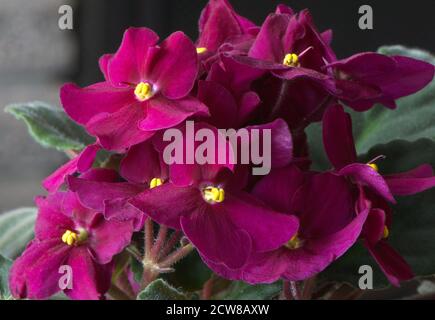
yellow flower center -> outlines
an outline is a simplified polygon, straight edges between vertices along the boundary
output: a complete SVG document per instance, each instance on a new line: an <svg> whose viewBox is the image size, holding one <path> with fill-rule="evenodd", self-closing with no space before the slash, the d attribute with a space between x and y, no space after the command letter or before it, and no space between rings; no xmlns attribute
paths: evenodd
<svg viewBox="0 0 435 320"><path fill-rule="evenodd" d="M383 235L383 239L385 239L389 237L389 232L390 234L388 227L386 226L384 226Z"/></svg>
<svg viewBox="0 0 435 320"><path fill-rule="evenodd" d="M373 169L373 170L377 172L379 171L379 167L374 163L368 163L370 164L366 164Z"/></svg>
<svg viewBox="0 0 435 320"><path fill-rule="evenodd" d="M225 193L224 189L217 187L210 186L203 189L203 197L207 202L214 203L220 203L224 201L225 197Z"/></svg>
<svg viewBox="0 0 435 320"><path fill-rule="evenodd" d="M302 242L298 235L298 233L297 233L284 245L289 249L294 250L300 248L302 246Z"/></svg>
<svg viewBox="0 0 435 320"><path fill-rule="evenodd" d="M202 54L206 52L207 52L207 48L205 47L200 47L196 48L197 55L198 54Z"/></svg>
<svg viewBox="0 0 435 320"><path fill-rule="evenodd" d="M163 184L163 180L159 178L153 178L150 182L150 189L160 186Z"/></svg>
<svg viewBox="0 0 435 320"><path fill-rule="evenodd" d="M299 58L297 54L293 53L288 53L290 54L286 54L283 60L283 65L290 67L298 67L300 66L299 62Z"/></svg>
<svg viewBox="0 0 435 320"><path fill-rule="evenodd" d="M74 232L70 230L66 230L64 234L63 234L61 238L63 242L70 246L76 246L87 240L88 236L87 230L81 229L80 228L79 233Z"/></svg>
<svg viewBox="0 0 435 320"><path fill-rule="evenodd" d="M148 83L140 82L136 87L134 91L134 93L137 99L142 102L152 97L153 93L153 91L151 85Z"/></svg>

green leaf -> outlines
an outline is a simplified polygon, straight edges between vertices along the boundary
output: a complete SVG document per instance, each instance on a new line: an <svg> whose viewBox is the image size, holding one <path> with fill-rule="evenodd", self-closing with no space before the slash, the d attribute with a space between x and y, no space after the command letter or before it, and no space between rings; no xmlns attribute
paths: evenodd
<svg viewBox="0 0 435 320"><path fill-rule="evenodd" d="M435 188L416 195L397 198L398 202L393 208L393 224L390 230L389 242L405 259L411 266L416 276L423 276L435 274L435 243L434 239L435 231ZM435 168L435 142L428 139L421 139L415 142L410 142L399 140L372 148L368 154L360 160L364 163L380 154L386 155L386 159L377 163L382 174L398 173L412 169L426 162ZM375 262L361 245L356 245L346 254L326 270L322 275L323 279L338 281L345 281L357 286L359 277L358 270L360 266L365 264L373 267L374 273L374 287L381 287L388 284Z"/></svg>
<svg viewBox="0 0 435 320"><path fill-rule="evenodd" d="M10 293L8 284L8 280L9 270L12 264L11 260L1 255L0 256L0 300L6 300L10 299Z"/></svg>
<svg viewBox="0 0 435 320"><path fill-rule="evenodd" d="M397 110L392 110L380 105L377 105L369 111L361 113L352 112L355 138L358 153L362 154L367 152L372 147L378 144L384 144L397 139L401 139L411 141L415 141L421 138L429 138L435 141L435 79L431 83L422 90L410 96L397 100ZM423 60L430 63L435 64L435 57L429 53L418 49L411 49L400 46L380 47L379 52L388 55L401 55Z"/></svg>
<svg viewBox="0 0 435 320"><path fill-rule="evenodd" d="M82 127L75 123L60 109L48 105L42 102L28 102L30 103L13 104L6 107L5 111L13 115L18 119L23 120L26 124L31 135L36 141L45 147L54 148L58 150L81 150L88 144L93 143L94 139L88 135Z"/></svg>
<svg viewBox="0 0 435 320"><path fill-rule="evenodd" d="M1 254L9 258L14 258L20 254L28 243L33 237L33 230L37 212L37 208L28 207L24 207L0 214L0 254Z"/></svg>
<svg viewBox="0 0 435 320"><path fill-rule="evenodd" d="M143 269L143 264L134 257L130 257L130 262L131 260L130 266L132 274L133 272L134 280L138 283L140 283L142 279L143 275L144 267Z"/></svg>
<svg viewBox="0 0 435 320"><path fill-rule="evenodd" d="M157 279L149 284L143 291L138 294L137 299L140 300L185 300L188 298L184 294L176 289L170 285L165 281L161 279Z"/></svg>
<svg viewBox="0 0 435 320"><path fill-rule="evenodd" d="M250 285L246 283L240 281L232 282L227 290L215 297L216 299L233 300L269 300L278 295L282 288L282 282L276 282L272 284L258 285Z"/></svg>

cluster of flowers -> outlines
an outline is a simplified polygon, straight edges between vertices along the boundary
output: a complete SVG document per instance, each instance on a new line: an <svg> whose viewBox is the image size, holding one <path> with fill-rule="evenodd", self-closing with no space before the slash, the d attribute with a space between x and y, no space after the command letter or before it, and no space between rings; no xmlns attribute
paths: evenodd
<svg viewBox="0 0 435 320"><path fill-rule="evenodd" d="M330 46L332 31L318 32L307 10L297 13L282 4L258 26L237 14L226 0L210 0L199 19L199 39L194 43L183 32L175 32L161 42L152 30L145 28L128 28L117 53L103 55L99 62L105 81L83 88L67 83L61 90L61 102L66 113L95 137L96 141L46 179L43 184L50 194L36 199L39 209L34 239L11 268L10 285L14 297L44 298L58 292L59 266L67 263L74 270L74 287L64 292L73 299L101 299L110 287L114 256L130 245L133 233L142 230L146 219L182 232L212 270L223 277L253 283L270 283L280 279L295 281L306 279L322 271L360 239L393 285L413 276L410 267L388 243L394 197L413 194L435 186L432 167L424 165L405 173L382 175L375 163L379 157L368 163L358 163L353 139L351 118L342 105L360 112L368 110L378 103L392 109L396 107L395 100L420 90L433 79L434 65L402 56L387 56L376 53L361 53L339 61ZM272 171L266 176L252 176L250 165L224 164L166 164L162 159L164 129L172 128L185 129L186 120L196 120L197 128L252 128L272 130ZM322 121L324 147L333 168L325 172L312 172L305 129L310 123ZM94 168L93 164L97 153L101 149L117 154L121 161L112 168Z"/></svg>

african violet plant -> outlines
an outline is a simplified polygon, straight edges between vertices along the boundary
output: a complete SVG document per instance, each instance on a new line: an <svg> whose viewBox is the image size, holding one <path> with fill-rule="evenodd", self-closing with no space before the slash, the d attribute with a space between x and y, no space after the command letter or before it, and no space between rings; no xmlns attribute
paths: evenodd
<svg viewBox="0 0 435 320"><path fill-rule="evenodd" d="M417 276L435 274L434 241L435 221L434 190L423 192L435 186L431 164L435 165L435 136L434 57L427 53L398 46L380 48L379 53L367 52L339 60L331 49L332 31L318 32L307 10L297 13L282 4L258 26L235 12L227 0L210 0L199 19L199 37L195 43L179 30L163 40L146 27L127 29L116 53L103 55L99 62L104 81L83 88L67 83L59 90L63 111L38 102L8 106L7 111L26 122L34 138L45 146L65 151L71 159L42 182L49 195L35 198L37 209L21 209L0 216L1 244L1 291L2 297L46 299L62 291L71 299L177 299L312 298L324 283L345 281L357 285L360 265L370 265L384 274L375 273L374 286L386 286L385 279L394 287ZM188 150L187 131L198 135L202 128L219 135L222 129L244 129L249 133L257 130L270 133L270 139L261 138L263 156L269 151L271 169L262 175L254 174L257 163L236 161L243 155L239 139L221 144L211 139L205 157L214 160L225 152L230 155L220 162L185 159L204 147L196 141ZM168 162L165 153L169 144L166 136L171 128L187 134L179 142L171 141L173 150L181 150L184 161ZM10 240L2 242L1 237L7 232ZM11 237L11 228L21 236ZM251 134L248 139L252 145L256 138ZM30 232L34 221L34 237Z"/></svg>

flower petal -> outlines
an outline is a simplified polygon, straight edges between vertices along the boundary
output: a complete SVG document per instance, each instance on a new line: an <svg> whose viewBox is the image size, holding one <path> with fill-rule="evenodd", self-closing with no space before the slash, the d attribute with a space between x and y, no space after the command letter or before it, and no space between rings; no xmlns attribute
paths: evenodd
<svg viewBox="0 0 435 320"><path fill-rule="evenodd" d="M245 33L251 28L256 27L253 23L247 19L236 14L230 3L226 0L211 0L203 10L199 22L199 32L198 47L204 47L211 51L216 51L228 38Z"/></svg>
<svg viewBox="0 0 435 320"><path fill-rule="evenodd" d="M38 207L38 214L35 226L35 237L39 240L55 239L59 241L66 230L74 230L74 223L71 218L63 214L62 204L64 200L65 193L58 192L58 193L53 194L46 197L36 197L36 203Z"/></svg>
<svg viewBox="0 0 435 320"><path fill-rule="evenodd" d="M178 125L189 117L194 115L203 116L208 116L209 112L207 107L197 99L192 97L188 97L178 100L169 100L163 97L157 97L149 100L147 103L147 110L146 117L139 122L139 129L146 131L154 131L169 128Z"/></svg>
<svg viewBox="0 0 435 320"><path fill-rule="evenodd" d="M170 183L165 183L162 185L145 191L130 200L131 204L136 207L157 222L175 229L181 229L180 222L180 217L184 215L188 215L198 208L198 203L203 202L200 192L197 188L189 187L178 187Z"/></svg>
<svg viewBox="0 0 435 320"><path fill-rule="evenodd" d="M99 62L100 71L102 72L106 81L111 81L109 80L108 69L108 65L113 56L113 54L105 54L100 57Z"/></svg>
<svg viewBox="0 0 435 320"><path fill-rule="evenodd" d="M276 249L284 244L295 235L299 227L298 219L295 216L288 214L292 212L281 213L273 210L267 207L261 202L257 200L252 196L245 193L238 193L234 195L230 194L226 194L225 200L222 204L213 206L216 208L215 214L221 214L225 211L230 221L241 230L245 231L251 238L253 251L268 251Z"/></svg>
<svg viewBox="0 0 435 320"><path fill-rule="evenodd" d="M94 220L90 229L90 235L86 244L97 263L102 264L109 263L115 255L121 252L126 246L130 244L133 231L133 221L117 221L113 219L109 221L104 218L102 214L99 214Z"/></svg>
<svg viewBox="0 0 435 320"><path fill-rule="evenodd" d="M165 169L160 160L160 157L157 151L154 147L150 140L131 147L126 155L122 160L120 166L120 173L123 178L132 183L149 183L154 178L165 178L167 174Z"/></svg>
<svg viewBox="0 0 435 320"><path fill-rule="evenodd" d="M303 184L305 180L305 175L295 166L289 166L289 167L272 170L270 174L261 179L255 186L252 192L253 196L259 199L275 210L282 212L290 212L291 208L292 199L296 192Z"/></svg>
<svg viewBox="0 0 435 320"><path fill-rule="evenodd" d="M199 81L198 86L198 99L208 106L211 117L209 123L219 128L234 128L238 119L235 116L238 112L237 102L231 93L223 86L216 82L210 81Z"/></svg>
<svg viewBox="0 0 435 320"><path fill-rule="evenodd" d="M139 129L138 125L142 119L146 118L146 107L142 104L137 103L133 105L129 105L111 114L103 113L94 118L89 122L87 124L88 131L93 135L98 137L101 144L105 149L123 152L129 147L144 141L151 137L155 133L150 131L146 131Z"/></svg>
<svg viewBox="0 0 435 320"><path fill-rule="evenodd" d="M290 18L290 16L286 14L270 14L264 22L256 39L249 52L249 56L256 59L270 61L270 62L281 63L288 52L284 52L283 44L281 44L282 39L285 37L287 29L291 20L295 23L295 20Z"/></svg>
<svg viewBox="0 0 435 320"><path fill-rule="evenodd" d="M161 43L159 52L153 58L153 63L146 68L148 68L146 77L155 84L166 98L171 99L179 99L185 97L192 89L198 73L198 55L195 47L192 41L183 33L179 31L172 34L165 40Z"/></svg>
<svg viewBox="0 0 435 320"><path fill-rule="evenodd" d="M100 148L97 144L87 146L79 155L78 155L59 168L49 176L43 180L42 185L47 191L52 192L56 192L65 181L65 177L72 174L76 173L77 171L84 172L88 170L92 165L94 161L95 157L97 153Z"/></svg>
<svg viewBox="0 0 435 320"><path fill-rule="evenodd" d="M251 252L252 245L250 237L246 231L234 225L228 212L217 205L213 207L205 203L201 206L197 207L191 215L185 215L180 218L182 229L186 236L198 250L205 257L215 263L224 265L231 269L237 269L244 266Z"/></svg>
<svg viewBox="0 0 435 320"><path fill-rule="evenodd" d="M97 211L103 212L104 208L104 201L121 198L127 198L132 197L143 191L144 187L140 185L132 184L125 182L103 182L95 181L69 176L68 179L68 183L70 190L76 192L81 203L87 207Z"/></svg>
<svg viewBox="0 0 435 320"><path fill-rule="evenodd" d="M301 228L299 232L301 237L308 239L325 237L335 233L347 226L355 218L354 199L353 186L343 177L337 176L328 172L313 175L307 179L303 186L299 188L292 201L291 210L292 214L296 214L300 219Z"/></svg>
<svg viewBox="0 0 435 320"><path fill-rule="evenodd" d="M109 78L113 85L117 86L129 83L138 84L142 79L145 70L147 53L149 48L155 46L159 39L158 35L148 28L137 28L131 27L125 31L120 48L112 58L109 64L108 69Z"/></svg>
<svg viewBox="0 0 435 320"><path fill-rule="evenodd" d="M429 189L435 187L435 178L432 169L430 165L423 165L415 169L404 173L398 174L388 175L384 176L386 182L392 194L400 196L412 195Z"/></svg>
<svg viewBox="0 0 435 320"><path fill-rule="evenodd" d="M109 289L111 282L111 276L113 267L112 264L104 265L100 265L94 262L87 250L84 246L73 249L68 260L68 264L71 268L73 273L72 285L74 288L65 290L65 294L72 299L77 300L98 300L103 299L104 295Z"/></svg>
<svg viewBox="0 0 435 320"><path fill-rule="evenodd" d="M350 115L344 112L343 107L339 105L331 106L326 110L323 119L323 141L326 153L333 166L338 170L349 164L356 162L357 156L352 133L352 123Z"/></svg>
<svg viewBox="0 0 435 320"><path fill-rule="evenodd" d="M406 261L385 241L379 241L376 245L372 246L365 244L370 253L377 262L384 273L392 285L398 287L400 286L400 281L411 280L414 276L414 275L410 267Z"/></svg>
<svg viewBox="0 0 435 320"><path fill-rule="evenodd" d="M134 104L136 101L133 93L133 89L129 88L116 88L107 82L100 82L84 88L81 88L74 84L68 83L63 86L60 91L60 95L61 103L66 113L74 120L80 124L84 125L95 116L101 113L113 113L121 109L126 106Z"/></svg>
<svg viewBox="0 0 435 320"><path fill-rule="evenodd" d="M18 259L16 259L10 271L10 276L9 281L11 292L15 298L43 299L48 298L60 290L58 282L61 276L59 272L59 267L67 262L68 256L72 248L64 244L58 239L53 239L40 242L36 241L32 242Z"/></svg>
<svg viewBox="0 0 435 320"><path fill-rule="evenodd" d="M251 134L251 140L250 144L252 149L255 143L259 145L260 154L264 157L269 156L263 152L265 152L262 147L264 143L263 136L266 132L262 130L270 130L271 142L270 148L271 154L271 166L274 168L284 167L290 163L293 157L293 142L289 127L283 119L277 119L272 122L260 125L256 125L247 127L246 128ZM259 130L259 136L252 134L252 129Z"/></svg>
<svg viewBox="0 0 435 320"><path fill-rule="evenodd" d="M386 182L383 177L379 174L372 168L366 164L354 163L342 168L338 173L339 175L352 177L356 182L368 187L381 196L392 203L396 202Z"/></svg>

